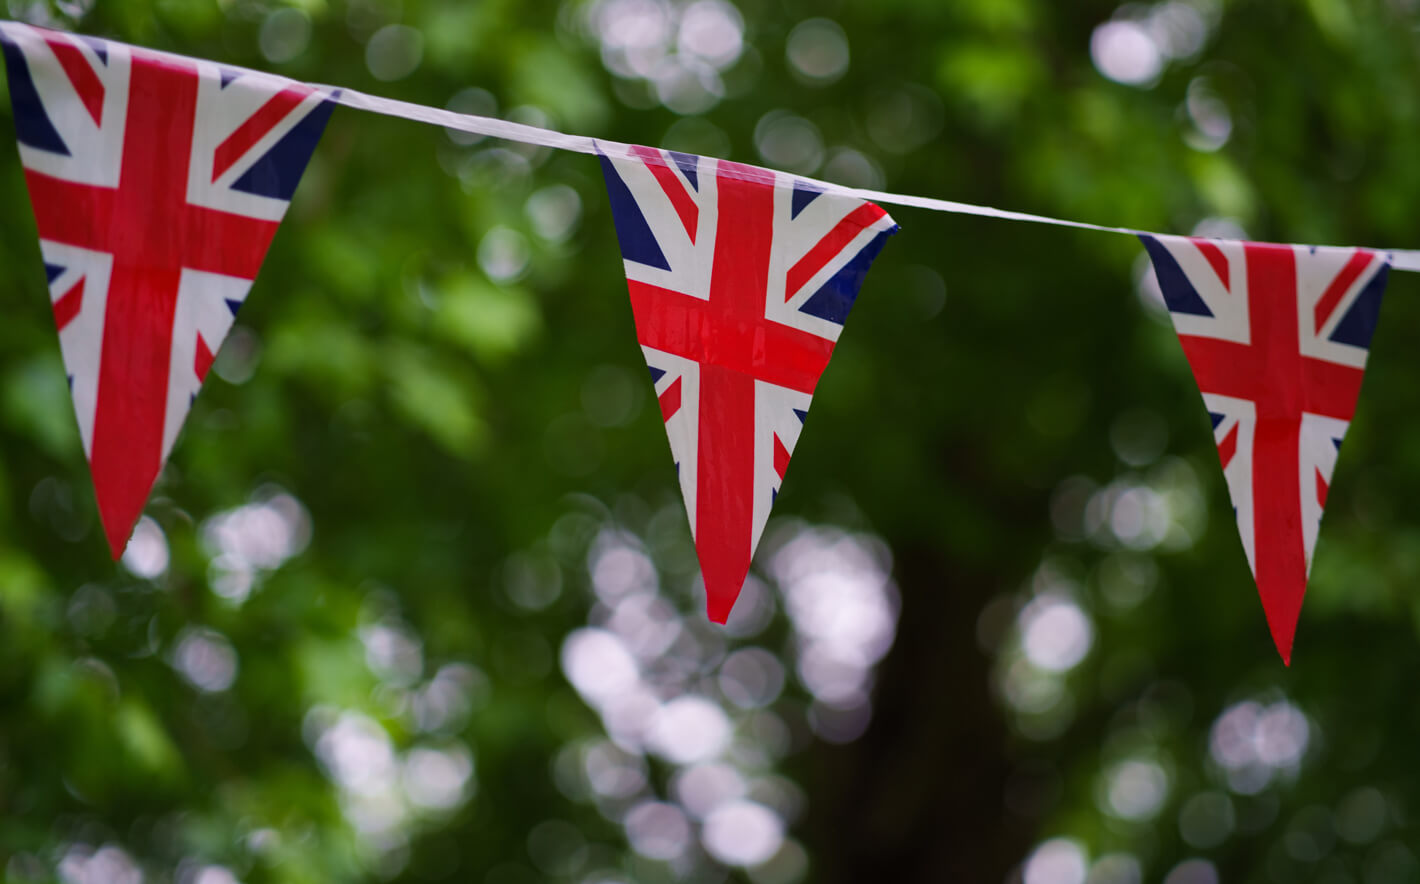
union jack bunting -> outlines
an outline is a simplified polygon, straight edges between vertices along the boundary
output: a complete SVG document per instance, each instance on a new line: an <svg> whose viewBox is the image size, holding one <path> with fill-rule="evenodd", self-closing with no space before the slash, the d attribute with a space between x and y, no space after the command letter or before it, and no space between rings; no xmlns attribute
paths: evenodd
<svg viewBox="0 0 1420 884"><path fill-rule="evenodd" d="M18 140L83 448L90 464L99 509L112 553L117 559L261 263L334 105L325 92L276 77L7 22L0 29Z"/></svg>
<svg viewBox="0 0 1420 884"><path fill-rule="evenodd" d="M826 193L794 176L730 162L637 146L617 146L600 155L625 266L636 327L666 427L706 587L709 618L724 623L740 591L807 414L813 394L872 261L898 226L881 208L863 200Z"/></svg>
<svg viewBox="0 0 1420 884"><path fill-rule="evenodd" d="M1171 318L1208 409L1244 552L1252 569L1277 650L1288 663L1326 498L1340 446L1353 415L1389 269L1389 257L1361 249L1295 246L1143 235Z"/></svg>

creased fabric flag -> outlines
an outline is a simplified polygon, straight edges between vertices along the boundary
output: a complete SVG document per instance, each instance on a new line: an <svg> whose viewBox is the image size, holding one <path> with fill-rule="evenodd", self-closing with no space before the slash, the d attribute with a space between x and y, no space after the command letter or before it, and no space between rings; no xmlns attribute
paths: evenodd
<svg viewBox="0 0 1420 884"><path fill-rule="evenodd" d="M604 146L600 156L625 266L637 332L663 416L706 587L708 615L714 622L725 622L738 595L805 420L813 394L872 261L897 226L884 210L864 200L827 193L792 175L726 161L644 147Z"/></svg>
<svg viewBox="0 0 1420 884"><path fill-rule="evenodd" d="M1341 444L1353 416L1389 270L1389 257L1362 249L1296 246L1161 236L1142 236L1175 328L1208 410L1244 550L1251 566L1276 647L1288 665L1324 506Z"/></svg>
<svg viewBox="0 0 1420 884"><path fill-rule="evenodd" d="M0 25L21 160L33 208L71 395L107 538L115 559L120 555L181 426L248 291L334 106L327 92L276 77L20 24Z"/></svg>

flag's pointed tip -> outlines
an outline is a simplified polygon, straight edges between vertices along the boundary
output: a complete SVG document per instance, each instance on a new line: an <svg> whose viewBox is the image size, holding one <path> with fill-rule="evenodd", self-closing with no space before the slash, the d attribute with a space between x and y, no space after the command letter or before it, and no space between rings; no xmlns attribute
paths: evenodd
<svg viewBox="0 0 1420 884"><path fill-rule="evenodd" d="M729 579L721 575L719 579L706 577L706 608L708 618L715 623L725 625L741 590L746 574L742 574L738 580Z"/></svg>
<svg viewBox="0 0 1420 884"><path fill-rule="evenodd" d="M1290 667L1291 658L1293 649L1293 635L1290 629L1284 634L1274 631L1273 638L1276 649L1283 662L1285 667Z"/></svg>
<svg viewBox="0 0 1420 884"><path fill-rule="evenodd" d="M727 605L719 604L712 599L707 601L707 616L710 621L717 624L723 625L727 622L731 607Z"/></svg>
<svg viewBox="0 0 1420 884"><path fill-rule="evenodd" d="M112 558L115 562L121 558L140 518L147 500L147 494L135 501L118 502L107 500L101 495L98 502L99 515Z"/></svg>
<svg viewBox="0 0 1420 884"><path fill-rule="evenodd" d="M120 561L126 548L131 531L126 531L119 527L105 524L105 533L111 556L114 562Z"/></svg>
<svg viewBox="0 0 1420 884"><path fill-rule="evenodd" d="M1275 612L1268 609L1267 614L1269 629L1277 651L1285 666L1290 667L1292 653L1296 627L1299 613L1288 616L1282 612Z"/></svg>

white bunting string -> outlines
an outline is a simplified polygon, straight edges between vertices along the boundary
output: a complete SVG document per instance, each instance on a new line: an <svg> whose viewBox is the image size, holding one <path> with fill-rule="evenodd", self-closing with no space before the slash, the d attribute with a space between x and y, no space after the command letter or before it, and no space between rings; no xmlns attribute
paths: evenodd
<svg viewBox="0 0 1420 884"><path fill-rule="evenodd" d="M491 137L588 154L597 154L599 145L621 149L624 144L481 116L466 114L380 97L342 88L335 91L335 99L345 106L389 116L397 117ZM852 187L800 176L808 183L825 191L889 204L936 211L1138 236L1159 234L1131 228L1109 226L941 199ZM1394 270L1420 271L1420 250L1372 249L1387 254Z"/></svg>
<svg viewBox="0 0 1420 884"><path fill-rule="evenodd" d="M501 139L587 154L598 154L598 145L614 148L626 148L625 144L482 116L459 113L409 102L369 95L352 89L327 85L307 84L330 93L338 103L351 108ZM935 198L850 187L810 178L798 176L807 183L824 191L887 204L944 212L1138 236L1159 234L1130 228L1108 226ZM1392 267L1397 270L1420 271L1420 250L1370 249L1388 255ZM277 76L268 73L237 69L264 77Z"/></svg>

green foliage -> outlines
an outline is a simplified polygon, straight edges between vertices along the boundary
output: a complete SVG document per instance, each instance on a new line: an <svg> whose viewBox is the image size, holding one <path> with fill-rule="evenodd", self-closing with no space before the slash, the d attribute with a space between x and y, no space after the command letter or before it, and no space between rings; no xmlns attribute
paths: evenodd
<svg viewBox="0 0 1420 884"><path fill-rule="evenodd" d="M336 113L123 564L109 563L65 386L18 157L0 149L0 260L9 271L0 321L0 873L8 881L264 882L421 881L963 881L1104 882L1418 881L1413 668L1420 642L1420 423L1414 415L1416 284L1394 275L1361 404L1338 467L1291 669L1276 660L1240 549L1198 397L1167 321L1149 302L1139 245L1122 237L893 209L903 228L872 271L816 401L738 619L726 631L703 622L693 549L632 324L610 215L594 160L341 109ZM1405 2L938 3L738 3L742 48L682 29L703 60L679 69L669 59L690 3L412 0L32 3L12 0L9 15L302 79L627 141L707 152L832 180L1170 232L1239 229L1260 240L1412 246L1420 181L1415 14ZM682 815L692 767L645 734L606 733L617 717L579 677L610 677L616 660L578 669L577 642L621 634L654 704L709 697L728 728L716 775L788 823L788 836L768 863L727 867L694 842L711 827ZM1091 58L1091 38L1113 17L1169 51L1134 86L1105 78ZM814 641L892 628L835 707ZM787 677L760 706L734 672ZM661 824L676 856L642 837ZM14 134L6 95L0 143ZM846 586L879 606L850 606Z"/></svg>

